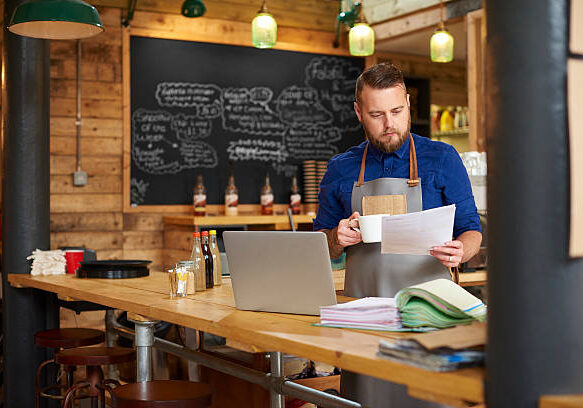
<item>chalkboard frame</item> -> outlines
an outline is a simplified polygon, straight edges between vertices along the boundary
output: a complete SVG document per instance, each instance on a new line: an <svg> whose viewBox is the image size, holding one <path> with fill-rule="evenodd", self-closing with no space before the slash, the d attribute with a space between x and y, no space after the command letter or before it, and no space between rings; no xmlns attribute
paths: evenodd
<svg viewBox="0 0 583 408"><path fill-rule="evenodd" d="M192 213L192 206L181 204L157 205L146 205L132 206L130 201L131 183L131 84L130 37L135 36L164 39L212 43L248 47L252 47L250 23L243 29L249 33L240 32L233 36L225 36L222 30L215 36L207 34L200 38L192 32L166 31L152 29L128 27L122 29L122 85L123 99L122 110L123 132L123 212L128 213ZM327 55L350 56L346 47L333 48L332 41L329 41L329 46L313 45L307 42L302 43L279 41L274 49ZM256 204L241 204L239 208L241 213L250 213L259 212L260 206ZM222 212L223 205L207 205L207 213L216 214ZM287 208L287 204L275 204L274 211L283 213ZM367 57L364 63L365 68L369 65L369 60ZM244 26L237 24L238 32Z"/></svg>

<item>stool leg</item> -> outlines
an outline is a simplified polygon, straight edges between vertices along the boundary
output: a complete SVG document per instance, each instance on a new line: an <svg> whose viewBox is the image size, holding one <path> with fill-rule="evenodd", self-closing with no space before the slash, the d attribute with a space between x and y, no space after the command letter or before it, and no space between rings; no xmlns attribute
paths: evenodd
<svg viewBox="0 0 583 408"><path fill-rule="evenodd" d="M36 408L40 408L40 391L41 393L40 378L42 369L49 364L54 363L55 363L55 359L50 359L52 360L47 360L39 365L36 374L35 394L36 398Z"/></svg>
<svg viewBox="0 0 583 408"><path fill-rule="evenodd" d="M114 328L114 324L116 320L115 311L111 309L107 309L105 315L105 327L106 347L114 347L116 344L118 336ZM107 366L107 378L114 379L119 379L119 371L116 364L112 364Z"/></svg>
<svg viewBox="0 0 583 408"><path fill-rule="evenodd" d="M79 382L72 387L68 390L66 395L65 396L62 407L65 408L69 407L70 403L72 406L72 401L74 401L76 391L86 387L90 387L92 385L88 382Z"/></svg>

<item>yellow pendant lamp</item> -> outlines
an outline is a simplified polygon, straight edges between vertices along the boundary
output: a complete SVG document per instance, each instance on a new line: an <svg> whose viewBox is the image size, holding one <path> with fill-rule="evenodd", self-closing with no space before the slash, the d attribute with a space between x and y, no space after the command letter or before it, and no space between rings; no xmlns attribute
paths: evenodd
<svg viewBox="0 0 583 408"><path fill-rule="evenodd" d="M349 35L349 50L351 55L356 56L371 56L374 52L374 46L375 38L374 31L366 21L361 6L358 18L350 30Z"/></svg>
<svg viewBox="0 0 583 408"><path fill-rule="evenodd" d="M271 14L267 11L266 4L266 0L264 0L260 9L252 22L252 42L254 47L263 49L274 47L277 41L277 23Z"/></svg>
<svg viewBox="0 0 583 408"><path fill-rule="evenodd" d="M453 61L454 43L454 38L447 30L443 21L443 2L440 0L440 22L438 27L430 39L430 51L431 61L434 62L447 63Z"/></svg>

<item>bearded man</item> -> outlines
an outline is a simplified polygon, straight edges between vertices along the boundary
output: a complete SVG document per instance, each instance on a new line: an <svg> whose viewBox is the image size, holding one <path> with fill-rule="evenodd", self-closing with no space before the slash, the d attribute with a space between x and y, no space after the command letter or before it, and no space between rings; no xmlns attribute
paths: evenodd
<svg viewBox="0 0 583 408"><path fill-rule="evenodd" d="M356 83L354 109L365 133L366 141L331 159L320 187L318 212L314 224L314 230L321 231L327 235L331 258L339 258L346 249L345 295L359 298L369 296L393 297L401 288L438 278L450 278L449 268L455 267L471 258L478 252L482 238L479 220L468 175L458 154L452 146L410 133L410 103L402 73L397 67L389 63L382 63L369 68L361 74ZM456 204L453 235L451 240L431 249L430 256L381 254L380 243L363 243L360 233L349 226L350 221L360 216L364 196L396 195L404 196L408 212L415 212L451 204ZM341 392L343 396L371 407L427 407L436 405L409 398L405 387L376 379L344 371L342 375Z"/></svg>

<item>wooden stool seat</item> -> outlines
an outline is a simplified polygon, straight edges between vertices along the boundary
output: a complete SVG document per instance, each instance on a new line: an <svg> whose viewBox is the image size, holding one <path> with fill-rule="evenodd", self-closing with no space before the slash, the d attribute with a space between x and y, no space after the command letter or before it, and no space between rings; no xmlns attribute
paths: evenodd
<svg viewBox="0 0 583 408"><path fill-rule="evenodd" d="M105 341L105 334L99 330L83 328L65 328L61 329L56 329L41 331L34 334L34 343L39 346L49 348L60 348L64 349L87 346L99 344Z"/></svg>
<svg viewBox="0 0 583 408"><path fill-rule="evenodd" d="M134 361L136 358L136 354L134 349L115 347L83 347L77 348L63 350L56 354L55 358L55 362L59 364L70 365L75 365L94 366L124 363Z"/></svg>
<svg viewBox="0 0 583 408"><path fill-rule="evenodd" d="M201 408L210 406L212 402L212 388L207 384L178 380L155 380L157 381L133 383L119 386L113 389L107 387L112 396L112 408L158 408L167 407L180 408L184 407L193 408Z"/></svg>

